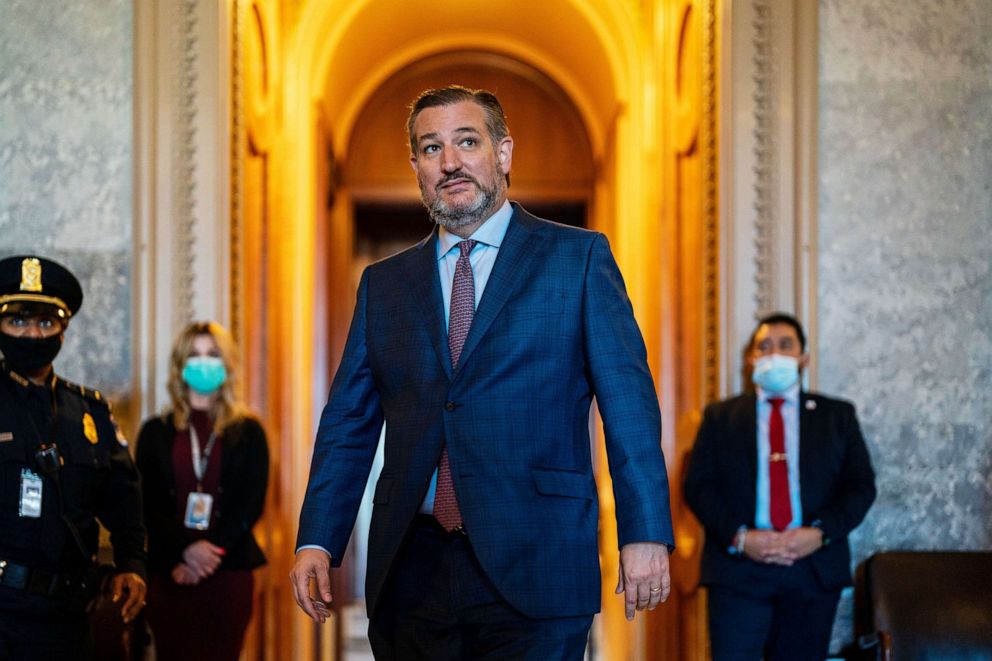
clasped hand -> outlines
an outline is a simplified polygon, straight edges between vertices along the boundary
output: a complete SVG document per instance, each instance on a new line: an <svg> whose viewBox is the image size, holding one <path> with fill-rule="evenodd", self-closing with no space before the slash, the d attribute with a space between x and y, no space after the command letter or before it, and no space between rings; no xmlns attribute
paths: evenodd
<svg viewBox="0 0 992 661"><path fill-rule="evenodd" d="M748 530L745 539L744 553L750 559L763 564L776 564L784 566L790 566L796 561L810 555L822 546L822 532L816 527L798 527L779 532L772 530Z"/></svg>
<svg viewBox="0 0 992 661"><path fill-rule="evenodd" d="M182 553L183 561L174 567L171 574L174 581L181 585L195 585L215 572L222 562L225 551L222 547L213 544L206 540L200 540L186 547Z"/></svg>

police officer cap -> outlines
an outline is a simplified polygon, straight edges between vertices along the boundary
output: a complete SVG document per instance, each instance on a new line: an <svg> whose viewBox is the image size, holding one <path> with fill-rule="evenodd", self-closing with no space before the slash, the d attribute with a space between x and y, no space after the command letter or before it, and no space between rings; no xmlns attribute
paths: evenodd
<svg viewBox="0 0 992 661"><path fill-rule="evenodd" d="M56 262L42 257L30 255L6 257L0 261L0 314L18 311L32 311L45 304L54 307L58 315L66 320L78 311L82 303L83 293L79 281L68 269Z"/></svg>

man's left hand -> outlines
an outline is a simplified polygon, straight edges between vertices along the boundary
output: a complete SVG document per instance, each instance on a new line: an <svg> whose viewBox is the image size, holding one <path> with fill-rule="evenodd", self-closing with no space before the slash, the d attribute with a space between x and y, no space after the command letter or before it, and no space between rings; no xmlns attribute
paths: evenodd
<svg viewBox="0 0 992 661"><path fill-rule="evenodd" d="M781 543L785 553L795 561L810 555L822 547L823 532L819 529L814 527L799 527L785 530L781 534Z"/></svg>
<svg viewBox="0 0 992 661"><path fill-rule="evenodd" d="M620 551L620 562L618 582L616 594L624 593L626 620L633 621L636 611L647 609L652 610L668 598L671 584L669 569L669 556L667 546L659 543L642 542L624 545Z"/></svg>
<svg viewBox="0 0 992 661"><path fill-rule="evenodd" d="M146 585L143 579L136 573L129 572L117 574L111 579L110 588L113 602L116 603L125 598L121 611L124 623L131 623L145 605Z"/></svg>

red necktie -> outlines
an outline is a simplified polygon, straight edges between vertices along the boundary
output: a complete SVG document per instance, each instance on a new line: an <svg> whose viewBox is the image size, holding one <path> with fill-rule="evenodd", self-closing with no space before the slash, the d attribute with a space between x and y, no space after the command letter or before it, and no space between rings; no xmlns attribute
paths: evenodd
<svg viewBox="0 0 992 661"><path fill-rule="evenodd" d="M792 514L788 475L788 465L785 447L784 423L781 409L784 399L780 398L769 398L769 402L772 406L769 421L769 441L770 445L769 466L770 500L770 517L771 523L775 530L782 531L788 526L792 519Z"/></svg>
<svg viewBox="0 0 992 661"><path fill-rule="evenodd" d="M462 240L458 245L461 251L456 263L451 292L448 332L449 351L453 368L457 367L463 346L474 317L475 307L475 291L473 274L469 256L477 242L473 240ZM445 530L450 531L462 526L462 519L455 493L448 457L447 449L445 446L438 464L438 475L433 512L435 517Z"/></svg>

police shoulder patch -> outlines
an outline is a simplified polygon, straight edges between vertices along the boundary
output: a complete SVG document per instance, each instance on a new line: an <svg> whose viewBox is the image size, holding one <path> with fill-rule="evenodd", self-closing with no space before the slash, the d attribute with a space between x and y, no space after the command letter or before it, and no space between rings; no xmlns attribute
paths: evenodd
<svg viewBox="0 0 992 661"><path fill-rule="evenodd" d="M102 420L102 415L96 412L101 410L106 413L114 429L117 442L124 447L128 447L128 441L114 417L111 403L99 391L76 384L61 377L58 377L60 383L71 392L78 394L87 400L89 404L98 404L98 409L92 409ZM95 443L90 436L84 432L91 443ZM90 416L90 423L94 422ZM92 425L95 431L95 424ZM89 412L85 415L89 416ZM84 420L84 428L86 424Z"/></svg>
<svg viewBox="0 0 992 661"><path fill-rule="evenodd" d="M98 444L99 438L95 422L91 414L87 412L83 414L82 421L83 431L84 435L89 442L94 445Z"/></svg>

